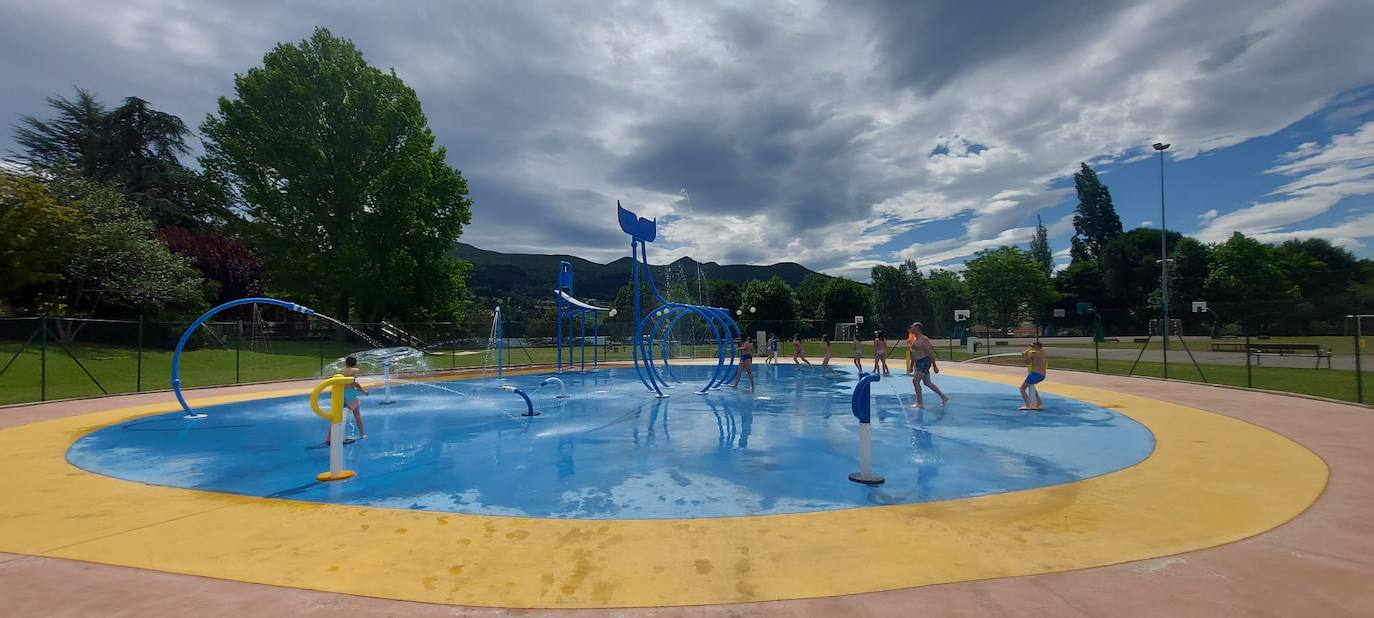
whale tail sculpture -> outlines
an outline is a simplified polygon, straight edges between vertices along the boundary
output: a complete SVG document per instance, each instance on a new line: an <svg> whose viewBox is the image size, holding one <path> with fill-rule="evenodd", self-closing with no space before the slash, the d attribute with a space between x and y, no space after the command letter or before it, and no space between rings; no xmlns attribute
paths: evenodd
<svg viewBox="0 0 1374 618"><path fill-rule="evenodd" d="M622 230L636 240L643 242L653 242L656 237L656 220L645 219L622 207L619 201L617 201L617 212L620 226Z"/></svg>
<svg viewBox="0 0 1374 618"><path fill-rule="evenodd" d="M674 326L683 318L694 315L705 321L717 347L717 362L709 380L696 394L705 394L714 388L719 388L730 375L735 363L736 349L735 341L740 335L740 328L725 309L700 305L693 305L668 301L658 291L649 269L646 246L656 238L656 220L645 219L626 209L617 200L617 216L622 231L631 236L632 280L632 295L636 330L632 348L636 371L644 385L659 398L666 397L662 388L671 388L662 372L671 370L668 366L667 344ZM640 276L642 271L652 297L658 301L660 307L646 316L641 315L640 292ZM662 370L655 364L653 354L656 343L663 346Z"/></svg>

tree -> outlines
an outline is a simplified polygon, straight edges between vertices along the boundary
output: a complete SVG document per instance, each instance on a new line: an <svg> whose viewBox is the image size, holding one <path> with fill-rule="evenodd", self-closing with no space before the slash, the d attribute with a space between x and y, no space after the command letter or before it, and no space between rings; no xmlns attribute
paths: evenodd
<svg viewBox="0 0 1374 618"><path fill-rule="evenodd" d="M265 288L262 272L262 262L240 242L225 237L216 231L195 232L182 227L168 226L157 231L156 235L173 253L187 258L206 280L218 284L217 304L240 298L262 295Z"/></svg>
<svg viewBox="0 0 1374 618"><path fill-rule="evenodd" d="M1079 171L1073 175L1078 200L1077 211L1073 219L1075 235L1071 240L1071 263L1086 260L1097 261L1100 257L1102 248L1115 237L1122 233L1122 225L1113 205L1110 193L1107 187L1101 183L1094 171L1084 162Z"/></svg>
<svg viewBox="0 0 1374 618"><path fill-rule="evenodd" d="M311 38L296 44L280 44L264 56L263 65L235 77L235 99L219 98L218 111L202 124L206 153L201 161L210 174L224 185L244 213L243 237L267 265L273 288L303 300L315 299L345 320L355 308L363 319L441 320L455 317L465 296L466 263L445 256L471 218L467 184L460 173L446 165L444 148L437 148L416 94L396 74L371 67L353 43L317 28Z"/></svg>
<svg viewBox="0 0 1374 618"><path fill-rule="evenodd" d="M73 166L84 176L97 182L118 185L127 199L140 206L158 226L173 225L193 226L225 218L223 200L201 176L181 164L180 157L190 152L185 140L191 133L180 118L154 109L146 100L130 96L110 111L88 91L77 89L75 98L50 97L46 100L56 115L52 120L41 120L32 116L22 116L14 138L23 148L22 161L32 169L48 173L61 166Z"/></svg>
<svg viewBox="0 0 1374 618"><path fill-rule="evenodd" d="M818 273L810 273L804 277L796 289L796 293L799 304L799 317L805 319L820 318L823 314L822 299L832 278Z"/></svg>
<svg viewBox="0 0 1374 618"><path fill-rule="evenodd" d="M1112 298L1123 306L1135 308L1146 307L1151 294L1160 289L1160 231L1156 229L1136 228L1114 238L1103 247L1099 260L1105 284ZM1165 235L1172 255L1183 237L1178 232L1170 232Z"/></svg>
<svg viewBox="0 0 1374 618"><path fill-rule="evenodd" d="M1239 314L1243 318L1266 318L1281 310L1280 304L1298 297L1299 288L1289 281L1280 265L1275 248L1236 232L1228 240L1213 247L1209 262L1210 271L1204 284L1209 298L1228 305L1230 312Z"/></svg>
<svg viewBox="0 0 1374 618"><path fill-rule="evenodd" d="M926 287L925 279L914 261L908 260L897 267L878 265L871 269L872 286L876 323L872 326L892 332L904 332L907 326L913 322L929 318L932 310Z"/></svg>
<svg viewBox="0 0 1374 618"><path fill-rule="evenodd" d="M842 278L829 278L822 292L820 303L822 320L826 326L842 322L848 322L856 315L870 315L873 309L873 300L869 288L856 282Z"/></svg>
<svg viewBox="0 0 1374 618"><path fill-rule="evenodd" d="M972 308L967 284L956 272L938 269L932 271L926 279L934 318L935 332L952 334L954 329L954 311Z"/></svg>
<svg viewBox="0 0 1374 618"><path fill-rule="evenodd" d="M999 327L1007 327L1027 317L1038 314L1038 309L1053 299L1054 295L1049 280L1029 252L1010 246L1003 246L993 249L986 249L977 253L975 258L967 262L964 276L975 311L981 320L990 319Z"/></svg>
<svg viewBox="0 0 1374 618"><path fill-rule="evenodd" d="M749 280L741 290L740 303L745 309L745 320L770 322L766 326L771 330L790 336L795 330L798 311L798 303L795 293L785 281L776 275L766 281L756 280ZM750 315L748 307L753 307L756 311Z"/></svg>
<svg viewBox="0 0 1374 618"><path fill-rule="evenodd" d="M0 230L5 230L0 235L0 299L8 299L13 307L19 299L16 295L27 289L60 281L78 240L79 212L75 209L60 203L37 181L7 174L0 174Z"/></svg>
<svg viewBox="0 0 1374 618"><path fill-rule="evenodd" d="M707 303L712 306L723 308L731 312L731 316L735 316L735 312L740 306L741 287L736 282L728 280L712 279L707 282Z"/></svg>
<svg viewBox="0 0 1374 618"><path fill-rule="evenodd" d="M51 310L69 315L87 316L100 312L129 315L145 314L154 315L170 310L184 312L204 307L207 303L201 291L203 281L197 272L153 236L154 224L140 208L128 202L117 188L98 184L78 176L74 172L58 170L58 174L48 185L49 192L60 202L66 203L79 213L78 230L81 238L64 270L62 282L53 289Z"/></svg>
<svg viewBox="0 0 1374 618"><path fill-rule="evenodd" d="M1032 256L1045 273L1046 277L1053 277L1054 271L1053 255L1048 240L1048 233L1039 215L1037 215L1037 226L1030 245L1030 252Z"/></svg>

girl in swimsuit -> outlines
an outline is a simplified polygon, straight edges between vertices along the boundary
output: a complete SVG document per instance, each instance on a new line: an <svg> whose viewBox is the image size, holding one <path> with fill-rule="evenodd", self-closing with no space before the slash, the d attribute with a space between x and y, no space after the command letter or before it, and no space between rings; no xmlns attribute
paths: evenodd
<svg viewBox="0 0 1374 618"><path fill-rule="evenodd" d="M793 359L794 365L798 364L798 360L803 363L809 366L813 366L806 358L803 349L803 345L799 334L795 334L792 343L794 354Z"/></svg>
<svg viewBox="0 0 1374 618"><path fill-rule="evenodd" d="M860 340L856 329L853 341L852 340L853 362L857 369L862 373L862 341Z"/></svg>
<svg viewBox="0 0 1374 618"><path fill-rule="evenodd" d="M823 335L821 340L823 347L823 357L821 367L828 375L834 372L830 364L832 356L831 341L829 335Z"/></svg>
<svg viewBox="0 0 1374 618"><path fill-rule="evenodd" d="M872 372L877 373L881 364L883 376L891 375L886 362L887 358L888 344L880 331L875 331L874 336L874 341L875 355L873 368Z"/></svg>
<svg viewBox="0 0 1374 618"><path fill-rule="evenodd" d="M740 364L734 381L730 386L736 389L740 380L743 375L747 374L749 379L749 388L752 392L754 388L754 376L752 372L753 350L753 343L751 339L743 338L740 348Z"/></svg>

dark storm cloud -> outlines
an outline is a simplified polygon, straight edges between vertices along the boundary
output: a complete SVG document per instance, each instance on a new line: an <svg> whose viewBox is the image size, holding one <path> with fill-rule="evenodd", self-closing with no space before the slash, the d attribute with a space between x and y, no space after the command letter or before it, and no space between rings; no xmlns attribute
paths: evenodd
<svg viewBox="0 0 1374 618"><path fill-rule="evenodd" d="M871 19L878 46L888 63L887 71L896 86L915 88L929 97L958 76L981 65L1007 57L1057 53L1092 37L1095 30L1122 10L1138 4L1129 0L1105 0L1090 2L1007 2L1000 0L942 0L927 2L914 2L906 0L882 0L865 3L843 3L832 9L838 11L860 10Z"/></svg>

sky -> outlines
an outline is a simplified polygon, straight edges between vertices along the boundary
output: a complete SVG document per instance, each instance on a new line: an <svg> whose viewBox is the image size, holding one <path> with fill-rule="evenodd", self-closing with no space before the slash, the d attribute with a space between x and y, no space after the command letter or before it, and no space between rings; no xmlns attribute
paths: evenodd
<svg viewBox="0 0 1374 618"><path fill-rule="evenodd" d="M46 115L45 97L83 87L110 103L136 95L196 126L274 44L304 40L317 25L354 41L372 65L393 70L417 92L439 145L468 180L475 207L462 241L496 251L573 254L603 262L628 254L628 240L615 223L615 201L660 224L649 258L657 264L683 256L726 263L798 262L816 270L866 281L871 266L913 259L924 268L958 269L980 249L1028 242L1038 217L1048 229L1059 266L1066 265L1074 198L1071 174L1086 161L1109 187L1125 228L1160 226L1160 162L1149 144L1170 142L1163 165L1167 227L1215 243L1238 231L1270 242L1318 236L1374 258L1374 36L1374 3L1366 0L942 1L679 1L436 2L123 0L117 3L0 0L0 117L10 127L24 114ZM14 151L12 131L3 133L0 151Z"/></svg>

